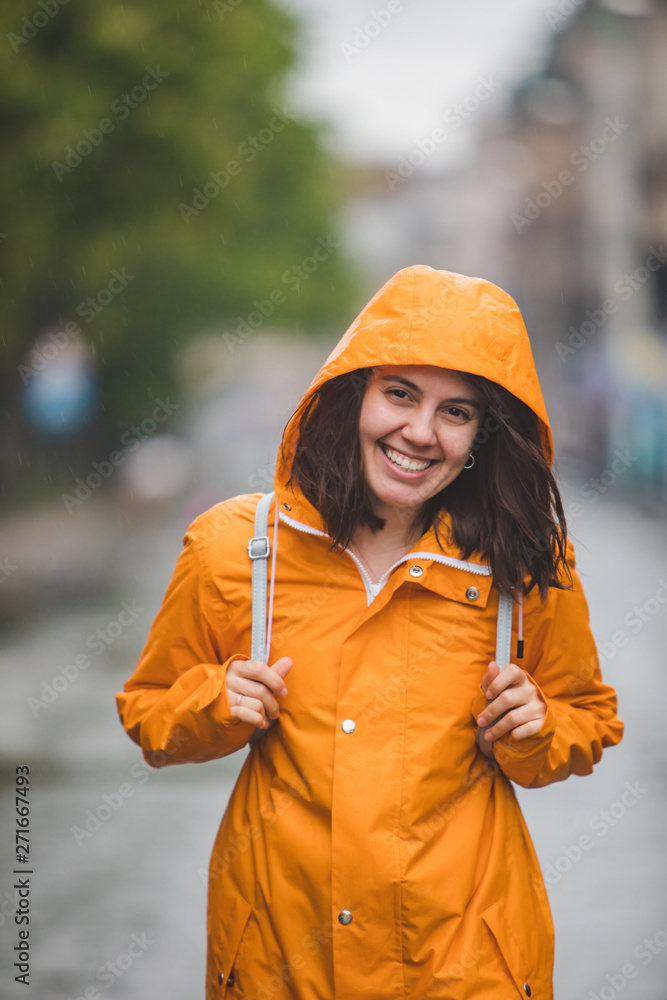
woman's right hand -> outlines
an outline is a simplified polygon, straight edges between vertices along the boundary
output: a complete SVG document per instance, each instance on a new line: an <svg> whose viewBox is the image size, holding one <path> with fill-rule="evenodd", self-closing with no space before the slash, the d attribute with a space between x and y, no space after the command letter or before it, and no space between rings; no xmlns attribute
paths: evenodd
<svg viewBox="0 0 667 1000"><path fill-rule="evenodd" d="M288 693L284 683L284 678L292 666L292 659L288 657L281 657L271 666L261 662L249 660L232 660L226 671L227 696L232 714L241 721L263 729L269 728L269 720L277 718L279 714L279 704L277 698Z"/></svg>

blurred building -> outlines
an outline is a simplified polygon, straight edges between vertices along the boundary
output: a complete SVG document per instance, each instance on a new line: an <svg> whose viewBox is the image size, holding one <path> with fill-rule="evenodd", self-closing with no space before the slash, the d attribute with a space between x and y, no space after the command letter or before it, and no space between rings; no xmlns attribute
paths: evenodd
<svg viewBox="0 0 667 1000"><path fill-rule="evenodd" d="M397 184L386 171L368 172L366 190L349 206L350 229L378 275L385 277L398 268L416 262L487 277L513 293L525 315L553 423L558 454L589 474L606 475L620 491L630 490L654 507L667 505L667 101L667 0L555 0L545 19L554 38L543 71L518 85L504 113L479 113L475 156L463 167L438 174L418 166Z"/></svg>
<svg viewBox="0 0 667 1000"><path fill-rule="evenodd" d="M512 240L513 282L529 306L531 327L538 335L538 351L545 362L553 351L553 378L558 387L555 416L564 450L601 470L623 464L623 480L649 500L664 503L667 498L667 177L667 3L638 0L599 0L582 4L556 35L550 60L541 76L527 81L516 91L508 133L529 154L529 176L517 193L511 217L515 234Z"/></svg>

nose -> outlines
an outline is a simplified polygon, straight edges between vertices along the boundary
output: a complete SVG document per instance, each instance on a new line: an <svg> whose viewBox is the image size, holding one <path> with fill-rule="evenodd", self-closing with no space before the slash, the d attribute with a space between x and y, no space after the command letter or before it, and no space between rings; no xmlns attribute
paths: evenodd
<svg viewBox="0 0 667 1000"><path fill-rule="evenodd" d="M428 411L426 407L420 406L413 410L408 420L401 430L402 435L404 439L417 447L425 448L431 446L437 442L435 431L435 427L434 416Z"/></svg>

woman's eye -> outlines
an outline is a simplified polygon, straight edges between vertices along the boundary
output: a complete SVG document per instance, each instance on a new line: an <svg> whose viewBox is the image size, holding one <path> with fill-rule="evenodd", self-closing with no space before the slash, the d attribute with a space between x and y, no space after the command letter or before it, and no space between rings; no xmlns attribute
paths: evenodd
<svg viewBox="0 0 667 1000"><path fill-rule="evenodd" d="M468 416L467 412L458 407L455 406L447 408L447 412L452 416L459 418L460 417L465 418Z"/></svg>
<svg viewBox="0 0 667 1000"><path fill-rule="evenodd" d="M409 398L407 391L401 388L393 388L388 390L387 395L392 396L399 399L405 399Z"/></svg>

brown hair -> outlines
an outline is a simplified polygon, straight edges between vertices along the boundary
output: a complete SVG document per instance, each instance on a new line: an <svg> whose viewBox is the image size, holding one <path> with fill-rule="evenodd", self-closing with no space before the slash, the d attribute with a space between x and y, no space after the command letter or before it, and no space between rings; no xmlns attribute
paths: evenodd
<svg viewBox="0 0 667 1000"><path fill-rule="evenodd" d="M484 377L462 372L461 376L481 394L485 410L472 446L476 464L423 504L423 532L434 526L437 538L440 510L450 514L452 539L465 559L476 553L489 561L499 589L529 591L537 585L543 600L550 586L563 588L570 578L566 563L567 530L561 498L542 446L539 420L530 408L502 386ZM319 512L332 539L332 548L346 548L359 524L368 524L374 532L383 529L385 522L374 514L365 479L358 430L362 400L373 368L365 368L333 378L318 388L303 408L289 483L296 484Z"/></svg>

